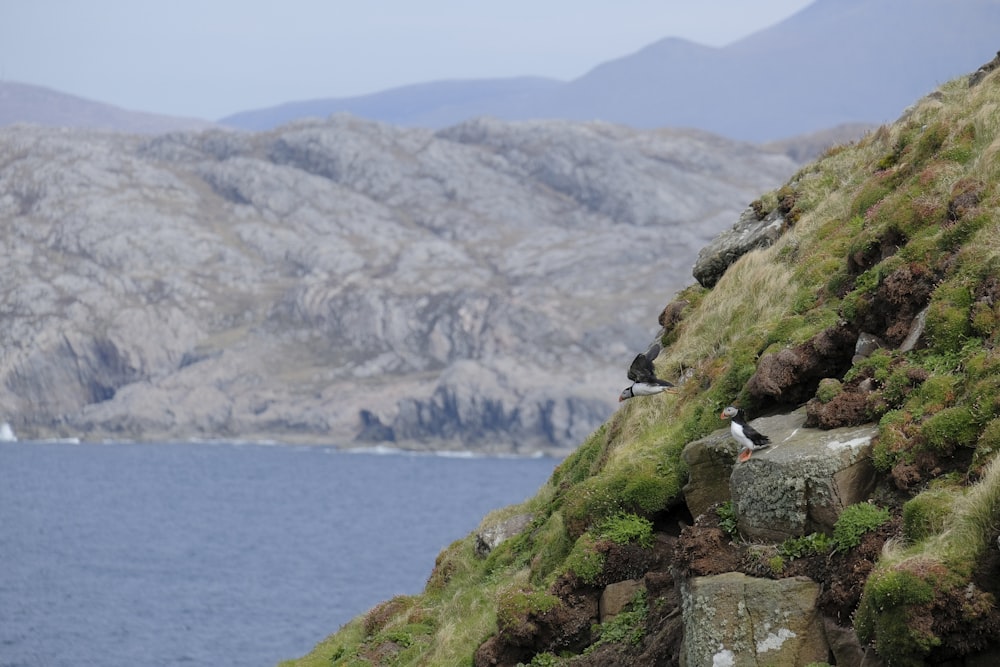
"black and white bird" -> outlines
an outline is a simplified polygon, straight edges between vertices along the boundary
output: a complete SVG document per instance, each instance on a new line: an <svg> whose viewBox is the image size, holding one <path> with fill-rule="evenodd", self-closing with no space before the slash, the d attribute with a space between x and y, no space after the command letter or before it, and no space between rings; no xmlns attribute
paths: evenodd
<svg viewBox="0 0 1000 667"><path fill-rule="evenodd" d="M656 377L653 361L658 355L661 348L658 342L654 342L645 353L637 355L633 361L626 376L634 383L622 391L619 397L619 403L635 396L644 396L657 394L666 391L675 391L675 386L669 382Z"/></svg>
<svg viewBox="0 0 1000 667"><path fill-rule="evenodd" d="M739 462L745 462L750 458L754 450L767 447L770 443L770 438L754 429L746 420L743 410L733 406L727 406L720 415L721 419L731 419L730 428L732 437L742 446L737 458Z"/></svg>

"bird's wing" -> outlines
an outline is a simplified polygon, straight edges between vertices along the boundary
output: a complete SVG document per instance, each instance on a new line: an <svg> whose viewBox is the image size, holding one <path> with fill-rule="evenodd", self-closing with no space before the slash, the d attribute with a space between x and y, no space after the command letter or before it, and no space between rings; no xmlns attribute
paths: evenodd
<svg viewBox="0 0 1000 667"><path fill-rule="evenodd" d="M770 438L754 429L749 423L743 424L743 430L745 434L754 444L759 445L770 443Z"/></svg>
<svg viewBox="0 0 1000 667"><path fill-rule="evenodd" d="M658 341L653 341L647 350L644 354L645 358L649 360L650 364L655 360L661 350L661 347Z"/></svg>
<svg viewBox="0 0 1000 667"><path fill-rule="evenodd" d="M634 359L627 373L628 378L634 382L638 382L651 383L656 381L655 372L651 360L643 354L639 354Z"/></svg>

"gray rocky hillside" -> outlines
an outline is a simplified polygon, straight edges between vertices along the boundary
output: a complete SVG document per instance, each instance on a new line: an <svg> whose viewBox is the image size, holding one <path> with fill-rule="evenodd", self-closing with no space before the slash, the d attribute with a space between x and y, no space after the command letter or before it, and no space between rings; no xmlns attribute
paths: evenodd
<svg viewBox="0 0 1000 667"><path fill-rule="evenodd" d="M0 130L0 412L22 438L141 439L229 438L509 451L559 450L576 445L614 410L630 359L652 338L648 315L688 282L696 253L760 193L790 177L797 165L788 156L698 132L640 131L599 123L472 121L434 133L338 116L252 135L215 130L146 136L17 125Z"/></svg>

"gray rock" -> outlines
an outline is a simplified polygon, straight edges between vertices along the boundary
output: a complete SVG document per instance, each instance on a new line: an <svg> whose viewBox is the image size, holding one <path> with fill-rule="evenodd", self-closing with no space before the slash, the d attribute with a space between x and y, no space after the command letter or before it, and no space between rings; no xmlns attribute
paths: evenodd
<svg viewBox="0 0 1000 667"><path fill-rule="evenodd" d="M929 307L924 307L916 316L906 337L900 345L899 352L907 352L916 349L921 340L926 326L926 319Z"/></svg>
<svg viewBox="0 0 1000 667"><path fill-rule="evenodd" d="M831 651L835 658L835 664L839 666L862 667L882 667L883 663L872 647L862 647L853 627L845 627L838 624L831 618L823 617L825 635Z"/></svg>
<svg viewBox="0 0 1000 667"><path fill-rule="evenodd" d="M534 515L530 513L524 513L515 515L504 520L481 528L475 534L476 543L475 552L479 557L484 558L494 549L505 541L523 532L531 523Z"/></svg>
<svg viewBox="0 0 1000 667"><path fill-rule="evenodd" d="M705 665L740 667L755 667L759 665L773 665L777 667L794 667L827 660L829 649L824 635L822 618L816 606L821 586L806 577L793 577L774 580L753 578L740 573L732 572L718 575L692 578L682 588L682 603L684 630L684 663L691 667Z"/></svg>
<svg viewBox="0 0 1000 667"><path fill-rule="evenodd" d="M600 623L604 623L610 620L623 611L626 607L635 597L636 593L645 588L644 580L640 579L630 579L607 585L603 590L600 597L598 606Z"/></svg>
<svg viewBox="0 0 1000 667"><path fill-rule="evenodd" d="M653 331L641 325L687 282L684 265L746 202L789 176L798 166L786 157L701 133L643 132L597 123L475 121L436 133L363 121L346 115L292 124L268 133L178 132L153 137L20 126L0 130L0 395L6 416L21 438L139 439L238 438L348 445L387 442L399 447L566 452L613 413L628 362Z"/></svg>
<svg viewBox="0 0 1000 667"><path fill-rule="evenodd" d="M877 349L885 347L885 341L876 335L865 332L861 332L855 345L855 351L852 359L852 363L856 363L860 360L867 358Z"/></svg>
<svg viewBox="0 0 1000 667"><path fill-rule="evenodd" d="M682 457L688 468L689 474L688 481L683 488L685 502L691 514L695 518L704 513L714 504L731 500L730 480L734 464L740 447L731 436L728 427L686 445L682 451Z"/></svg>
<svg viewBox="0 0 1000 667"><path fill-rule="evenodd" d="M754 427L771 438L771 447L755 452L750 460L734 467L730 481L732 497L737 514L739 531L745 538L780 542L787 538L818 531L830 533L843 507L866 500L875 484L875 474L870 458L873 437L877 434L877 425L872 424L819 431L802 428L806 409L800 408L789 414L758 419L751 422Z"/></svg>
<svg viewBox="0 0 1000 667"><path fill-rule="evenodd" d="M707 245L699 251L693 270L693 276L702 286L710 288L716 284L728 267L745 254L753 250L768 247L774 243L784 231L784 219L779 210L773 211L762 219L758 219L754 208L747 207L733 226L717 236Z"/></svg>

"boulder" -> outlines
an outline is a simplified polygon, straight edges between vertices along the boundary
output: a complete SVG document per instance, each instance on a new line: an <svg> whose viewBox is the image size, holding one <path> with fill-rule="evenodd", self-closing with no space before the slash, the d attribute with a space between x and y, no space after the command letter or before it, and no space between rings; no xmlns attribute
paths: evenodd
<svg viewBox="0 0 1000 667"><path fill-rule="evenodd" d="M484 558L494 549L506 540L519 534L524 531L534 518L532 513L525 513L515 515L504 520L482 528L475 533L476 540L475 551L478 556Z"/></svg>
<svg viewBox="0 0 1000 667"><path fill-rule="evenodd" d="M831 651L835 659L835 664L839 666L860 667L882 667L883 661L876 655L873 647L862 647L853 627L841 626L832 619L825 616L824 621L825 635Z"/></svg>
<svg viewBox="0 0 1000 667"><path fill-rule="evenodd" d="M825 662L829 655L822 619L816 606L821 586L807 577L793 577L774 580L749 577L741 573L731 572L718 575L692 578L682 589L682 602L684 633L683 664L692 667L704 665L797 667L815 662Z"/></svg>
<svg viewBox="0 0 1000 667"><path fill-rule="evenodd" d="M642 579L630 579L606 585L599 599L599 617L601 624L606 622L621 612L633 599L638 591L644 588L644 583Z"/></svg>
<svg viewBox="0 0 1000 667"><path fill-rule="evenodd" d="M732 438L727 427L686 445L682 452L682 457L688 468L689 474L688 483L683 487L684 499L693 518L705 513L712 505L731 499L730 482L733 467L739 447Z"/></svg>
<svg viewBox="0 0 1000 667"><path fill-rule="evenodd" d="M759 218L754 207L747 207L740 216L739 220L728 230L721 233L699 252L693 271L693 276L702 286L709 288L715 285L730 265L751 250L768 247L780 237L784 230L784 219L778 208L763 218Z"/></svg>
<svg viewBox="0 0 1000 667"><path fill-rule="evenodd" d="M877 425L870 424L819 431L803 428L805 409L799 408L791 413L758 419L751 422L754 427L771 438L771 447L753 453L752 458L734 468L730 480L730 488L738 519L739 532L746 538L780 542L787 538L819 531L830 533L843 507L866 500L875 484L875 473L871 460L872 439L877 434Z"/></svg>

